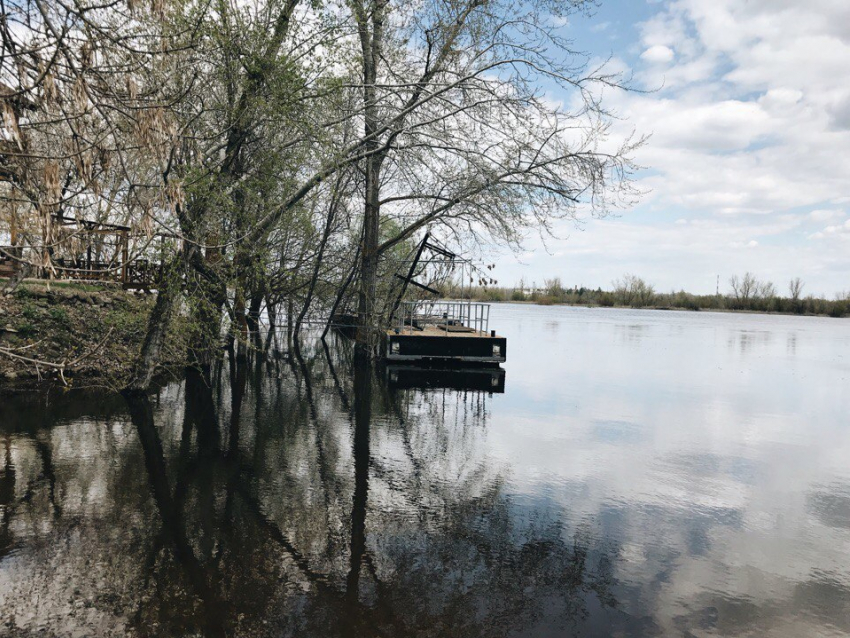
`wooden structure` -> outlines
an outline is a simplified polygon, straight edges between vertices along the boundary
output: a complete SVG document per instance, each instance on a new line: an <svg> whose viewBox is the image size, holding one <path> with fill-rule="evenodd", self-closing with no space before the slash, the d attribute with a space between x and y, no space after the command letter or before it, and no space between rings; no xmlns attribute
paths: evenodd
<svg viewBox="0 0 850 638"><path fill-rule="evenodd" d="M506 339L489 330L489 304L455 301L428 300L408 302L402 301L409 285L415 286L438 299L441 292L413 279L418 265L439 263L473 268L468 260L462 259L436 242L426 233L416 251L406 275L394 274L403 283L390 313L390 328L382 334L381 357L392 363L432 364L494 366L506 361ZM330 325L349 338L354 338L359 327L357 318L353 313L336 312L331 316ZM427 249L432 255L423 262L422 255ZM401 371L408 378L412 378L410 371Z"/></svg>
<svg viewBox="0 0 850 638"><path fill-rule="evenodd" d="M115 281L126 282L129 258L129 239L130 227L117 224L70 219L57 216L53 220L60 228L83 232L88 235L114 240L112 259L107 260L95 253L92 242L87 243L84 254L68 258L51 256L51 263L60 278L94 281Z"/></svg>
<svg viewBox="0 0 850 638"><path fill-rule="evenodd" d="M67 250L71 240L57 242L57 247L48 249L45 255L25 254L39 249L22 245L12 217L9 232L11 246L0 246L0 277L13 277L18 273L26 260L32 263L46 262L51 265L36 268L31 276L48 279L120 283L124 289L149 290L157 285L161 277L162 263L139 257L131 259L129 245L132 229L128 226L117 224L67 218L60 215L54 215L52 221L62 233L87 239L81 243L82 250Z"/></svg>
<svg viewBox="0 0 850 638"><path fill-rule="evenodd" d="M489 304L465 302L431 301L401 303L397 323L383 335L383 355L390 362L447 362L487 364L498 364L506 361L506 338L497 335L495 331L489 331Z"/></svg>

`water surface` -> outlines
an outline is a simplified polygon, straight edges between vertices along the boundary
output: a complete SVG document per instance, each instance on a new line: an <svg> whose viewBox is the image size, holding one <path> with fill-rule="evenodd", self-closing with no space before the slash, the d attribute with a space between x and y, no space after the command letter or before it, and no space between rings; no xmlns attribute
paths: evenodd
<svg viewBox="0 0 850 638"><path fill-rule="evenodd" d="M443 378L417 380L430 386L410 389L410 376L354 366L345 343L307 349L301 360L222 366L210 387L196 376L164 386L147 401L128 405L120 396L58 393L0 396L0 635L97 636L845 636L850 627L850 321L820 318L494 305L491 322L509 340L505 377Z"/></svg>

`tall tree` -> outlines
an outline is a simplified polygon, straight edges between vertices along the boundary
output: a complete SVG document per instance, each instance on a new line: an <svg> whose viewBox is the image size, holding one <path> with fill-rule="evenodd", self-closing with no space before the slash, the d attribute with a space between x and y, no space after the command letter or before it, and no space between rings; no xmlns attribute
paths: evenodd
<svg viewBox="0 0 850 638"><path fill-rule="evenodd" d="M554 219L575 217L578 206L588 204L596 213L604 214L613 201L633 195L629 187L630 153L641 140L614 145L607 140L610 119L599 98L601 87L622 87L621 78L587 66L586 59L558 36L552 18L588 8L583 0L565 3L462 0L397 7L384 0L349 0L357 30L361 58L364 145L366 149L363 217L364 233L360 273L358 346L362 352L373 352L385 317L376 316L376 296L380 257L392 247L428 227L464 246L486 239L518 247L529 228L550 232ZM540 87L545 84L565 90L573 106L557 105Z"/></svg>

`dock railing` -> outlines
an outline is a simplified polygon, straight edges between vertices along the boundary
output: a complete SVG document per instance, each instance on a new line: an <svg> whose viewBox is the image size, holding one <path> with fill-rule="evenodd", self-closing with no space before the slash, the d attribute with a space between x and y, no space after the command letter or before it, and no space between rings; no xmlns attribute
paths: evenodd
<svg viewBox="0 0 850 638"><path fill-rule="evenodd" d="M49 267L34 267L30 276L36 278L95 283L102 282L121 283L125 289L145 290L150 291L161 283L163 265L159 262L140 257L127 260L125 255L115 256L109 261L97 257L89 253L71 257L59 257L51 258ZM38 264L43 258L32 246L20 246L0 245L0 278L12 277L18 273L23 264Z"/></svg>
<svg viewBox="0 0 850 638"><path fill-rule="evenodd" d="M427 326L462 326L485 333L489 330L489 324L490 304L458 301L416 301L412 302L403 302L400 306L396 317L395 328L402 330L409 329L414 330L423 328Z"/></svg>
<svg viewBox="0 0 850 638"><path fill-rule="evenodd" d="M17 270L17 263L15 259L18 255L19 251L17 247L4 245L0 247L0 277L9 277L15 274Z"/></svg>

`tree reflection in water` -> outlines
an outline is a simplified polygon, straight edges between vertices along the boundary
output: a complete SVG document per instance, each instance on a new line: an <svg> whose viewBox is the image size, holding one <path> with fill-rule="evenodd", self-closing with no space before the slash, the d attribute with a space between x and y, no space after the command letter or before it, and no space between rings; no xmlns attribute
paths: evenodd
<svg viewBox="0 0 850 638"><path fill-rule="evenodd" d="M106 403L81 396L61 397L58 403L28 405L31 416L2 432L4 467L0 482L0 591L6 631L13 633L120 635L130 632L143 636L487 636L572 633L592 611L614 604L608 560L588 535L569 531L554 507L522 501L507 492L505 471L486 457L487 394L482 392L390 390L369 365L355 365L344 350L335 360L328 349L318 349L290 362L232 362L208 377L192 372L154 397L128 398L129 419L111 396Z"/></svg>

